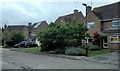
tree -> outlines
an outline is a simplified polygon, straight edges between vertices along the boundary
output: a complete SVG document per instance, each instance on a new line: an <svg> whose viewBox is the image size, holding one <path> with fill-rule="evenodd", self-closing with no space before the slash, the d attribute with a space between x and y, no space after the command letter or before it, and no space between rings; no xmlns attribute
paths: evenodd
<svg viewBox="0 0 120 71"><path fill-rule="evenodd" d="M5 45L6 42L11 40L11 32L10 32L7 30L2 30L2 45Z"/></svg>
<svg viewBox="0 0 120 71"><path fill-rule="evenodd" d="M68 24L64 25L60 25L52 23L51 23L45 31L41 32L40 31L39 38L40 42L42 43L42 47L47 48L47 50L53 50L59 48L64 49L66 47L73 46L77 47L77 46L81 45L81 40L84 39L85 35L86 37L85 33L87 30L83 24L81 23L80 23L76 25Z"/></svg>
<svg viewBox="0 0 120 71"><path fill-rule="evenodd" d="M18 31L12 31L11 40L16 44L24 40L24 36Z"/></svg>
<svg viewBox="0 0 120 71"><path fill-rule="evenodd" d="M95 31L93 38L93 44L96 45L100 46L100 35L96 32Z"/></svg>

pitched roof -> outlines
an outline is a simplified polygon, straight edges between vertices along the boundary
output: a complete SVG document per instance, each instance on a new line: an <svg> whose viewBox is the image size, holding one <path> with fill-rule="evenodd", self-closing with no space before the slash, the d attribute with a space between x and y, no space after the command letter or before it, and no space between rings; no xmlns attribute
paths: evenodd
<svg viewBox="0 0 120 71"><path fill-rule="evenodd" d="M26 27L27 29L27 26L23 25L9 25L7 28L7 30L21 30Z"/></svg>
<svg viewBox="0 0 120 71"><path fill-rule="evenodd" d="M39 21L41 22L37 22L33 24L33 28L36 28L42 24L44 23L42 22L48 23L45 21Z"/></svg>
<svg viewBox="0 0 120 71"><path fill-rule="evenodd" d="M118 3L115 3L103 6L99 7L93 9L93 13L100 19L103 20L107 19L120 18L120 13L119 15L120 7L120 2L116 2Z"/></svg>
<svg viewBox="0 0 120 71"><path fill-rule="evenodd" d="M55 22L55 24L57 20L61 18L62 18L66 21L64 22L68 22L71 23L72 22L74 17L74 13L70 14L64 16L60 16ZM80 12L78 12L77 17L79 20L79 21L83 21L84 17L82 13Z"/></svg>

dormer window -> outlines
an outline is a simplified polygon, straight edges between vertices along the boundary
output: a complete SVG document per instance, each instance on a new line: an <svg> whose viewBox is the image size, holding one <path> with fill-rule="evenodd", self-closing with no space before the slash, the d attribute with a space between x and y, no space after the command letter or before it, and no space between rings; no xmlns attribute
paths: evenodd
<svg viewBox="0 0 120 71"><path fill-rule="evenodd" d="M93 22L89 22L88 24L87 22L87 27L88 29L92 29L95 28L95 23Z"/></svg>
<svg viewBox="0 0 120 71"><path fill-rule="evenodd" d="M120 20L113 20L112 23L112 27L120 27Z"/></svg>

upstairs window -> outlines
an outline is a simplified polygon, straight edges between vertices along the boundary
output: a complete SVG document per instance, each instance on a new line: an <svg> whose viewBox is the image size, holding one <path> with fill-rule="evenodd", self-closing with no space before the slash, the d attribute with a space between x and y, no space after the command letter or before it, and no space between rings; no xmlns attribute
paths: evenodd
<svg viewBox="0 0 120 71"><path fill-rule="evenodd" d="M120 20L115 20L113 21L112 22L112 27L120 27Z"/></svg>
<svg viewBox="0 0 120 71"><path fill-rule="evenodd" d="M92 29L95 28L95 23L93 22L89 22L88 24L87 22L87 27L88 29Z"/></svg>

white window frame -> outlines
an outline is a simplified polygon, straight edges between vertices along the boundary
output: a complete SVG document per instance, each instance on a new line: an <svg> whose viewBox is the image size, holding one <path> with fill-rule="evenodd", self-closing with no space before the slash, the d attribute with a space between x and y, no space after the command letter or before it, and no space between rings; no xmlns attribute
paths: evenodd
<svg viewBox="0 0 120 71"><path fill-rule="evenodd" d="M113 43L120 43L119 38L120 36L110 36L110 42ZM112 41L111 39L113 38L117 38L117 41Z"/></svg>
<svg viewBox="0 0 120 71"><path fill-rule="evenodd" d="M94 29L95 27L95 22L89 22L88 21L87 26L88 29ZM94 27L92 28L90 26L90 25L94 25Z"/></svg>
<svg viewBox="0 0 120 71"><path fill-rule="evenodd" d="M112 23L112 27L119 27L120 25L120 20L113 20ZM113 23L117 22L118 22L118 25L113 24Z"/></svg>

